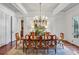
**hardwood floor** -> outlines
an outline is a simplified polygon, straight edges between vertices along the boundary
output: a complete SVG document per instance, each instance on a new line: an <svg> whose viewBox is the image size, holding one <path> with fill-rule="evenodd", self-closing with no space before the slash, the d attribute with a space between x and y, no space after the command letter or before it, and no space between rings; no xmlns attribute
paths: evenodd
<svg viewBox="0 0 79 59"><path fill-rule="evenodd" d="M1 47L0 48L0 55L3 55L10 50L15 46L15 42L16 41L12 42L12 47L10 42L9 44L8 44Z"/></svg>
<svg viewBox="0 0 79 59"><path fill-rule="evenodd" d="M65 46L75 53L77 54L78 53L79 55L79 47L76 46L70 43L65 41L64 44ZM76 51L77 52L75 52L75 51Z"/></svg>
<svg viewBox="0 0 79 59"><path fill-rule="evenodd" d="M11 43L7 44L7 45L0 47L0 55L4 55L5 54L12 49L15 45L15 40L12 45L11 47ZM72 51L77 54L79 54L79 48L67 42L64 42L64 45Z"/></svg>

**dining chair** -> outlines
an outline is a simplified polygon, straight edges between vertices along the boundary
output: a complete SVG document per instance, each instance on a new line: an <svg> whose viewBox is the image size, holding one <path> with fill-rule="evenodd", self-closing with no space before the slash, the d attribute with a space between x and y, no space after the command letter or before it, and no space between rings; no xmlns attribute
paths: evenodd
<svg viewBox="0 0 79 59"><path fill-rule="evenodd" d="M25 48L27 53L27 49L32 48L31 42L30 35L25 35L25 38L23 42L23 53L25 50Z"/></svg>
<svg viewBox="0 0 79 59"><path fill-rule="evenodd" d="M19 32L15 33L16 41L16 48L17 50L17 46L19 39L20 41L19 33L17 33Z"/></svg>
<svg viewBox="0 0 79 59"><path fill-rule="evenodd" d="M38 47L38 48L42 48L42 38L41 34L38 38L38 45L37 43Z"/></svg>
<svg viewBox="0 0 79 59"><path fill-rule="evenodd" d="M49 33L47 32L45 32L46 37Z"/></svg>
<svg viewBox="0 0 79 59"><path fill-rule="evenodd" d="M52 44L51 42L51 44L55 51L55 55L56 54L57 42L57 36L55 35L51 35Z"/></svg>
<svg viewBox="0 0 79 59"><path fill-rule="evenodd" d="M31 48L31 42L30 35L26 35L27 47L27 48Z"/></svg>
<svg viewBox="0 0 79 59"><path fill-rule="evenodd" d="M64 33L60 33L61 40L63 41L64 39Z"/></svg>
<svg viewBox="0 0 79 59"><path fill-rule="evenodd" d="M31 32L31 35L34 36L35 36L35 32Z"/></svg>
<svg viewBox="0 0 79 59"><path fill-rule="evenodd" d="M48 35L50 34L46 35L45 36L45 47L47 50L47 55L49 51L49 49L54 47L54 45L52 45L52 40L53 42L52 35Z"/></svg>
<svg viewBox="0 0 79 59"><path fill-rule="evenodd" d="M42 44L44 48L45 46L45 36L42 36Z"/></svg>
<svg viewBox="0 0 79 59"><path fill-rule="evenodd" d="M64 48L64 42L63 44L64 37L64 33L60 33L59 43L62 48Z"/></svg>
<svg viewBox="0 0 79 59"><path fill-rule="evenodd" d="M29 42L28 39L29 41L29 36L27 35L25 35L25 41L24 42L26 49L29 44Z"/></svg>
<svg viewBox="0 0 79 59"><path fill-rule="evenodd" d="M47 32L44 36L45 44L45 48L49 47L48 46L49 40L48 42L48 37Z"/></svg>
<svg viewBox="0 0 79 59"><path fill-rule="evenodd" d="M34 35L32 35L30 36L31 42L32 47L36 47L34 46L37 45L36 36Z"/></svg>
<svg viewBox="0 0 79 59"><path fill-rule="evenodd" d="M52 46L52 35L50 35L48 36L49 44L48 45L50 49Z"/></svg>

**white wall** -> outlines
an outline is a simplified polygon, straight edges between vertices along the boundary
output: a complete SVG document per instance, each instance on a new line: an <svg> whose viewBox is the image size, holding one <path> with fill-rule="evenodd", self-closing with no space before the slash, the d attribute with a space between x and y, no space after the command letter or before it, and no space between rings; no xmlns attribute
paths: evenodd
<svg viewBox="0 0 79 59"><path fill-rule="evenodd" d="M79 47L79 38L77 39L73 38L73 34L71 33L73 33L73 29L72 24L73 26L72 17L77 16L79 16L79 5L76 6L65 13L65 14L67 25L66 29L67 28L66 30L67 32L66 36L67 34L67 39L65 39L73 43L74 44L78 45Z"/></svg>
<svg viewBox="0 0 79 59"><path fill-rule="evenodd" d="M24 24L25 26L24 25L25 33L26 34L32 31L31 25L33 25L31 23L33 19L32 17L27 17L26 15Z"/></svg>
<svg viewBox="0 0 79 59"><path fill-rule="evenodd" d="M4 14L1 10L0 12L0 45L5 43L5 25Z"/></svg>
<svg viewBox="0 0 79 59"><path fill-rule="evenodd" d="M14 11L13 13L10 9L8 9L2 5L0 3L0 46L7 44L10 42L11 42L11 17L12 15L13 27L12 31L13 30L12 36L13 34L13 38L12 41L16 40L15 39L15 33L16 33L18 29L17 28L17 23L18 25L15 15Z"/></svg>
<svg viewBox="0 0 79 59"><path fill-rule="evenodd" d="M64 13L60 13L55 16L54 17L54 31L56 32L54 32L58 37L62 31L65 35L65 40L66 38L66 22Z"/></svg>
<svg viewBox="0 0 79 59"><path fill-rule="evenodd" d="M12 15L12 41L16 40L15 39L15 33L18 32L20 33L20 26L19 22L20 22L18 18L17 18L15 14L13 17Z"/></svg>

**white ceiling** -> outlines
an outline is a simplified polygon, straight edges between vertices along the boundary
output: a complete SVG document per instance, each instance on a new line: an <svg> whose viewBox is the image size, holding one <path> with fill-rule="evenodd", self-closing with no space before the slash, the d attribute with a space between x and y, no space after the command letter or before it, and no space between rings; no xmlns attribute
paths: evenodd
<svg viewBox="0 0 79 59"><path fill-rule="evenodd" d="M2 4L16 13L18 12L19 13L25 13L23 11L26 11L27 13L27 15L35 16L36 15L40 15L40 3L19 3L21 4L21 8L20 5L19 7L17 3L2 3ZM53 12L61 3L41 3L41 14L44 15L51 15ZM65 12L74 7L79 4L77 3L70 3L70 4L66 6L66 7L61 10L61 12ZM63 3L66 4L68 3ZM58 8L57 10L59 10ZM60 6L60 8L61 8L61 7ZM22 9L23 9L24 10L22 10Z"/></svg>
<svg viewBox="0 0 79 59"><path fill-rule="evenodd" d="M60 4L58 3L41 3L41 6L40 5L40 3L29 3L25 4L27 3L22 3L23 7L28 11L28 16L33 16L40 15L40 9L41 7L41 15L49 16L50 14L51 13L52 13L55 8Z"/></svg>
<svg viewBox="0 0 79 59"><path fill-rule="evenodd" d="M22 3L22 4L25 8L27 11L32 12L40 12L40 3L29 3L25 4L27 3ZM45 3L41 4L41 11L44 12L49 12L54 10L54 8L56 8L58 4L59 3Z"/></svg>
<svg viewBox="0 0 79 59"><path fill-rule="evenodd" d="M70 4L65 8L60 12L65 12L79 4L79 3L72 3Z"/></svg>
<svg viewBox="0 0 79 59"><path fill-rule="evenodd" d="M16 9L18 8L16 8L10 3L3 3L1 4L15 12L16 14L16 12L20 12L20 11Z"/></svg>

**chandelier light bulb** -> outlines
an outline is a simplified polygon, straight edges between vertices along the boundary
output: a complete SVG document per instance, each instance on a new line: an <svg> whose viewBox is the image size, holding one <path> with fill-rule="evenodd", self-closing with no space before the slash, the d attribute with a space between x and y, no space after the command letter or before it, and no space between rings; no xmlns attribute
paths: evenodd
<svg viewBox="0 0 79 59"><path fill-rule="evenodd" d="M48 19L46 15L46 21Z"/></svg>
<svg viewBox="0 0 79 59"><path fill-rule="evenodd" d="M46 16L42 16L43 21L45 17Z"/></svg>

